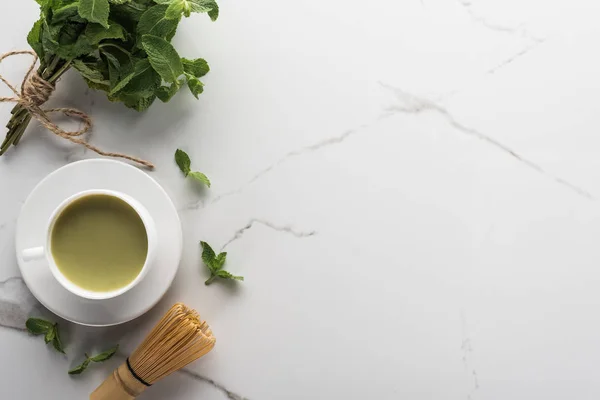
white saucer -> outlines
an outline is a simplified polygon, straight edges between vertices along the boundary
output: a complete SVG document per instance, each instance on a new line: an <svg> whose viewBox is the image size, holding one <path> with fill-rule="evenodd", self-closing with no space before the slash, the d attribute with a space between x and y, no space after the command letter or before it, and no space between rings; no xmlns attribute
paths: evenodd
<svg viewBox="0 0 600 400"><path fill-rule="evenodd" d="M100 159L92 159L73 163L59 169L49 175L37 185L23 205L17 224L16 233L16 244L17 258L23 279L35 297L52 312L65 319L79 324L91 326L107 326L119 324L132 320L150 310L164 295L174 279L180 262L182 251L182 234L181 225L176 208L163 188L152 178L137 168L119 161ZM158 234L158 245L156 261L142 281L130 291L118 297L107 300L85 300L65 290L54 278L45 259L25 263L20 255L24 249L43 245L45 241L45 228L52 211L66 198L78 192L91 189L108 189L118 191L133 197L143 204L155 220Z"/></svg>

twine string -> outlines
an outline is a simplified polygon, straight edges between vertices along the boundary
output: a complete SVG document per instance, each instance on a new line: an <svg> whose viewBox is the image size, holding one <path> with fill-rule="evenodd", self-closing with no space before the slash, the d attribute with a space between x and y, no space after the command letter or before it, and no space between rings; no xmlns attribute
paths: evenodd
<svg viewBox="0 0 600 400"><path fill-rule="evenodd" d="M11 102L18 103L28 111L32 117L39 121L44 127L56 135L71 142L82 146L102 156L126 159L151 169L155 166L150 162L139 158L120 153L106 152L91 144L80 137L89 131L92 126L92 121L88 114L73 108L62 108L42 109L41 106L48 101L55 89L54 85L48 82L41 77L34 70L38 60L38 56L35 52L27 50L21 51L11 51L0 56L0 63L6 58L17 55L31 55L34 59L32 63L24 77L20 91L16 88L0 74L0 80L14 93L14 97L0 97L0 102ZM83 122L83 127L76 131L66 131L62 129L48 117L53 113L61 113L67 117L79 119Z"/></svg>

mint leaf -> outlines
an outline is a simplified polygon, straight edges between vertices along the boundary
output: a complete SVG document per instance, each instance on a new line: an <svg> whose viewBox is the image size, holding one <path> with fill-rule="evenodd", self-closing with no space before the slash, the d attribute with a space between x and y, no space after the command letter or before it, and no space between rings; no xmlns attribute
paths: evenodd
<svg viewBox="0 0 600 400"><path fill-rule="evenodd" d="M89 358L85 358L87 359L81 364L68 371L68 374L71 375L78 375L82 373L86 370L90 363L90 359Z"/></svg>
<svg viewBox="0 0 600 400"><path fill-rule="evenodd" d="M182 13L189 17L190 12L189 8L186 9L186 4L185 0L173 0L168 7L165 14L168 19L177 19L181 17Z"/></svg>
<svg viewBox="0 0 600 400"><path fill-rule="evenodd" d="M154 95L155 91L161 84L162 80L159 75L151 66L148 59L144 58L135 62L134 68L135 76L123 90L125 94L140 98L148 97Z"/></svg>
<svg viewBox="0 0 600 400"><path fill-rule="evenodd" d="M108 29L109 27L108 21L109 13L109 5L108 0L80 0L78 10L80 16L86 19L90 22L98 23Z"/></svg>
<svg viewBox="0 0 600 400"><path fill-rule="evenodd" d="M91 362L99 363L108 360L114 356L118 349L120 345L116 345L116 346L106 351L92 357L87 354L85 354L86 359L79 365L68 371L68 374L73 375L78 375L84 372L88 367Z"/></svg>
<svg viewBox="0 0 600 400"><path fill-rule="evenodd" d="M222 269L226 261L227 253L223 252L217 256L213 250L208 243L201 241L201 245L203 250L202 255L202 261L210 271L210 275L209 279L205 281L205 285L210 285L217 278L232 280L242 281L245 279L240 276L236 276Z"/></svg>
<svg viewBox="0 0 600 400"><path fill-rule="evenodd" d="M167 18L179 18L182 14L189 18L192 12L201 13L209 13L210 18L214 21L218 18L219 11L218 6L214 0L155 0L156 3L161 4L169 4L166 13Z"/></svg>
<svg viewBox="0 0 600 400"><path fill-rule="evenodd" d="M227 252L222 252L216 257L214 263L215 263L215 267L217 270L221 270L223 267L226 260L227 254Z"/></svg>
<svg viewBox="0 0 600 400"><path fill-rule="evenodd" d="M109 0L110 3L119 5L127 3L128 3L132 0Z"/></svg>
<svg viewBox="0 0 600 400"><path fill-rule="evenodd" d="M193 95L198 99L199 98L199 94L203 93L204 88L204 84L198 79L197 78L192 76L193 75L186 74L188 87Z"/></svg>
<svg viewBox="0 0 600 400"><path fill-rule="evenodd" d="M120 345L116 345L116 346L106 351L95 356L90 358L91 361L96 362L102 362L107 360L111 358L117 351Z"/></svg>
<svg viewBox="0 0 600 400"><path fill-rule="evenodd" d="M142 15L137 26L137 35L144 35L148 34L171 40L175 33L180 20L180 18L170 19L166 17L166 11L168 7L167 5L157 5L147 9Z"/></svg>
<svg viewBox="0 0 600 400"><path fill-rule="evenodd" d="M56 334L56 330L54 329L49 329L45 335L44 339L46 344L50 343L54 338Z"/></svg>
<svg viewBox="0 0 600 400"><path fill-rule="evenodd" d="M184 150L177 149L175 153L175 160L180 169L184 174L186 177L190 172L191 161L190 159L186 152L182 151Z"/></svg>
<svg viewBox="0 0 600 400"><path fill-rule="evenodd" d="M26 327L29 333L36 335L46 334L49 331L53 329L53 324L45 320L37 318L29 318L26 322Z"/></svg>
<svg viewBox="0 0 600 400"><path fill-rule="evenodd" d="M209 244L203 241L201 241L202 250L202 260L211 272L215 272L219 269L215 269L215 264L214 262L216 258L216 255L214 251Z"/></svg>
<svg viewBox="0 0 600 400"><path fill-rule="evenodd" d="M125 32L122 26L119 25L119 24L112 22L109 28L105 28L105 27L99 24L92 23L88 24L84 34L92 45L97 44L102 40L111 39L116 39L125 40Z"/></svg>
<svg viewBox="0 0 600 400"><path fill-rule="evenodd" d="M240 276L235 276L228 272L223 270L221 270L216 273L216 275L219 277L225 279L241 281L244 281L244 278Z"/></svg>
<svg viewBox="0 0 600 400"><path fill-rule="evenodd" d="M128 85L130 81L136 76L135 70L131 72L122 77L115 85L111 90L108 95L113 95L121 90L126 86Z"/></svg>
<svg viewBox="0 0 600 400"><path fill-rule="evenodd" d="M201 13L207 13L211 11L215 8L219 9L214 0L188 0L185 2L189 3L189 6L192 12ZM217 10L217 14L218 16L218 12Z"/></svg>
<svg viewBox="0 0 600 400"><path fill-rule="evenodd" d="M187 175L195 179L200 182L205 184L209 189L211 185L211 183L208 177L204 174L200 172L191 172Z"/></svg>
<svg viewBox="0 0 600 400"><path fill-rule="evenodd" d="M189 156L183 150L177 149L175 153L175 160L180 169L186 177L189 176L196 180L206 184L210 189L211 183L208 177L204 174L200 172L191 172L191 162ZM210 250L212 253L212 249L206 244Z"/></svg>
<svg viewBox="0 0 600 400"><path fill-rule="evenodd" d="M142 35L142 45L154 70L159 73L164 80L171 83L175 83L179 76L183 75L183 66L179 56L173 46L164 39L157 36L149 35Z"/></svg>
<svg viewBox="0 0 600 400"><path fill-rule="evenodd" d="M213 7L208 13L209 16L212 21L216 21L218 19L219 13L219 8L217 4L215 2Z"/></svg>
<svg viewBox="0 0 600 400"><path fill-rule="evenodd" d="M43 19L39 19L41 20L36 21L33 26L27 37L27 42L36 53L41 60L44 56L44 52L43 47L41 41L41 35L43 23Z"/></svg>
<svg viewBox="0 0 600 400"><path fill-rule="evenodd" d="M79 2L75 2L54 10L52 17L52 24L57 24L66 21L66 20L75 16L78 14Z"/></svg>
<svg viewBox="0 0 600 400"><path fill-rule="evenodd" d="M109 85L109 81L104 78L102 72L83 62L82 60L77 59L72 61L72 67L76 69L83 77L92 82L103 85Z"/></svg>
<svg viewBox="0 0 600 400"><path fill-rule="evenodd" d="M52 342L54 348L61 353L65 354L62 344L60 340L59 332L57 323L53 324L50 322L42 319L36 318L29 318L26 322L26 327L28 331L32 334L36 335L40 335L45 334L44 339L47 344Z"/></svg>
<svg viewBox="0 0 600 400"><path fill-rule="evenodd" d="M65 354L65 353L59 333L58 328L58 324L55 324L53 328L54 332L54 336L52 340L53 347L59 352L63 354Z"/></svg>
<svg viewBox="0 0 600 400"><path fill-rule="evenodd" d="M185 72L194 76L195 77L199 78L207 74L210 70L208 63L204 59L200 58L195 59L191 60L186 58L182 58L181 61Z"/></svg>
<svg viewBox="0 0 600 400"><path fill-rule="evenodd" d="M172 97L179 91L180 87L184 84L185 80L179 80L169 86L162 86L157 89L156 92L157 97L163 102L165 103L171 100Z"/></svg>

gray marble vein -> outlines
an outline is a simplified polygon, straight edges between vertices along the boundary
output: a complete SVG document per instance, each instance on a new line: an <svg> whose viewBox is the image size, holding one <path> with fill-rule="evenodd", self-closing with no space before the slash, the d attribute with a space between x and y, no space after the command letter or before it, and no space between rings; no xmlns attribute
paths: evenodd
<svg viewBox="0 0 600 400"><path fill-rule="evenodd" d="M544 43L545 39L540 39L533 42L533 43L528 45L518 52L509 57L487 71L488 74L494 74L499 70L511 64L520 58L526 55L543 43Z"/></svg>
<svg viewBox="0 0 600 400"><path fill-rule="evenodd" d="M12 277L0 282L0 326L6 328L21 330L25 330L25 323L32 311L36 309L38 305L37 301L30 292L21 277Z"/></svg>
<svg viewBox="0 0 600 400"><path fill-rule="evenodd" d="M221 250L222 251L228 246L235 241L241 238L245 233L247 231L257 224L260 224L276 231L284 233L289 234L297 238L305 238L313 236L318 233L315 231L300 231L294 230L290 225L283 226L279 226L264 220L258 219L251 219L245 226L237 230L232 238L227 241L222 247Z"/></svg>
<svg viewBox="0 0 600 400"><path fill-rule="evenodd" d="M489 19L477 13L473 8L473 4L471 0L458 0L459 4L465 9L472 21L481 25L493 31L516 35L530 40L537 41L542 40L534 35L526 29L524 25L514 26L510 26L495 22L490 21Z"/></svg>
<svg viewBox="0 0 600 400"><path fill-rule="evenodd" d="M228 389L222 385L209 378L205 377L194 372L184 368L178 372L187 376L197 381L207 383L223 393L228 399L233 400L249 400L249 399L233 392Z"/></svg>
<svg viewBox="0 0 600 400"><path fill-rule="evenodd" d="M433 112L442 116L450 126L464 134L474 137L489 144L507 154L529 168L543 175L557 183L568 188L579 195L590 200L597 200L595 196L588 191L560 177L554 175L547 171L536 163L524 157L506 145L480 131L462 124L446 109L440 105L424 98L419 97L404 91L404 90L381 83L382 87L386 88L392 92L399 102L387 108L390 113L415 114L420 114L426 112Z"/></svg>
<svg viewBox="0 0 600 400"><path fill-rule="evenodd" d="M254 183L272 171L292 158L304 155L313 152L321 150L323 148L342 143L352 136L356 135L363 132L367 129L381 120L390 117L386 114L379 117L371 123L367 124L363 124L353 129L347 130L338 135L324 139L309 145L290 151L273 163L259 171L254 176L241 186L233 190L221 194L212 199L211 204L214 204L227 197L241 193L246 187Z"/></svg>

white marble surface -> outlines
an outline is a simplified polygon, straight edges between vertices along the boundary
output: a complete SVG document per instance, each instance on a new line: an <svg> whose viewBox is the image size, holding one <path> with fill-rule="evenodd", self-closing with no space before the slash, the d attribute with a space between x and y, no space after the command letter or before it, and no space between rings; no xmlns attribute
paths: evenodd
<svg viewBox="0 0 600 400"><path fill-rule="evenodd" d="M15 221L25 197L42 177L68 162L95 156L60 142L39 128L30 129L19 148L0 161L0 399L83 399L120 360L114 360L72 380L65 372L84 352L118 342L127 354L162 313L176 300L196 307L213 327L219 343L211 355L148 391L145 399L267 400L274 399L409 399L414 400L597 399L600 394L597 363L600 358L600 267L600 103L599 2L592 0L442 0L286 2L277 0L223 1L218 23L198 15L182 24L175 41L184 54L207 57L212 67L200 102L185 94L140 116L108 102L102 95L88 91L79 77L71 73L61 83L52 104L77 106L94 115L96 125L91 141L102 148L133 153L151 159L159 166L152 174L170 193L180 209L185 237L183 262L172 289L152 313L124 326L107 329L80 328L63 322L69 357L61 357L22 331L24 319L38 307L20 280L13 249ZM21 1L2 6L0 50L20 49L37 14L35 1ZM246 276L244 284L203 286L206 272L200 265L199 239L229 250L229 269ZM196 166L213 179L213 189L199 190L181 177L172 159L177 146L189 151ZM0 70L18 81L27 62L8 60ZM9 107L4 105L0 118L7 118Z"/></svg>

